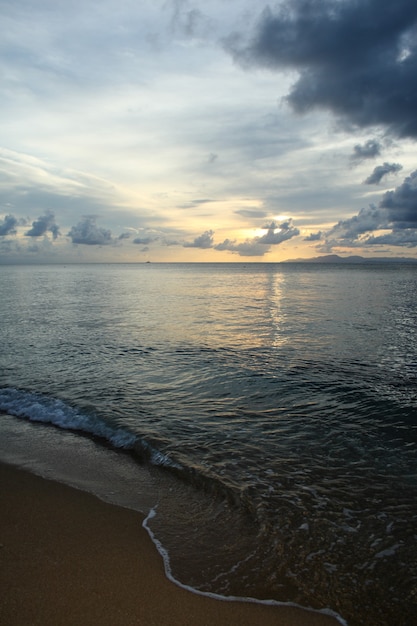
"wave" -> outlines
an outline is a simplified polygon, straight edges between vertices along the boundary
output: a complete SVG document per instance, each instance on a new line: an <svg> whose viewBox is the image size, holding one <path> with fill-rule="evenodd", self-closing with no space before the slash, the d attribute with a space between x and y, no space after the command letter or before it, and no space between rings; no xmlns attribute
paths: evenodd
<svg viewBox="0 0 417 626"><path fill-rule="evenodd" d="M62 429L80 433L102 441L113 448L129 451L137 462L150 464L168 470L178 478L198 489L217 497L227 500L230 504L241 507L251 513L255 514L245 490L231 484L203 467L185 464L174 458L172 452L168 454L163 452L159 447L160 443L110 423L98 415L94 411L88 412L73 406L60 399L36 392L27 391L19 388L7 387L0 389L0 411L28 421L49 424Z"/></svg>
<svg viewBox="0 0 417 626"><path fill-rule="evenodd" d="M81 411L67 404L61 400L37 393L29 392L14 388L0 388L0 410L14 416L36 422L49 423L66 430L79 431L106 440L115 448L132 449L136 440L136 436L126 430L110 426L99 418Z"/></svg>
<svg viewBox="0 0 417 626"><path fill-rule="evenodd" d="M0 410L11 415L34 422L48 423L65 430L83 433L103 440L114 448L133 451L139 459L145 458L154 465L175 467L177 465L161 452L150 444L127 429L113 426L92 412L88 413L72 406L61 400L42 394L10 387L0 388Z"/></svg>

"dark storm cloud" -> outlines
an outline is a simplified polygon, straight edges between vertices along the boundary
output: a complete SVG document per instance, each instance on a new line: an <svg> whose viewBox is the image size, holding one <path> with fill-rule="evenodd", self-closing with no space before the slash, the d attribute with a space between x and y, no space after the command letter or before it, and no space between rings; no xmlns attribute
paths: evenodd
<svg viewBox="0 0 417 626"><path fill-rule="evenodd" d="M291 69L298 72L298 79L293 85L286 99L295 112L302 113L315 109L329 110L347 123L360 127L382 126L396 136L417 138L417 3L413 0L293 0L283 3L274 14L268 7L263 13L259 24L249 44L243 44L240 36L231 37L227 44L235 58L243 64L264 66L274 70Z"/></svg>
<svg viewBox="0 0 417 626"><path fill-rule="evenodd" d="M55 217L53 211L47 211L44 215L40 217L36 220L32 222L32 228L25 233L26 236L33 237L39 237L43 236L49 232L51 232L53 236L53 239L56 239L60 234L58 225L55 222Z"/></svg>
<svg viewBox="0 0 417 626"><path fill-rule="evenodd" d="M380 155L382 146L378 141L370 139L364 145L359 144L355 145L353 153L351 159L355 161L362 161L366 159L372 159Z"/></svg>
<svg viewBox="0 0 417 626"><path fill-rule="evenodd" d="M7 235L16 234L16 226L18 225L18 221L14 216L10 215L6 215L4 218L2 223L0 223L0 236L3 236L2 237Z"/></svg>
<svg viewBox="0 0 417 626"><path fill-rule="evenodd" d="M380 203L380 207L388 211L389 220L397 227L406 228L417 228L417 170L406 178L402 184L393 191L389 191L385 193Z"/></svg>
<svg viewBox="0 0 417 626"><path fill-rule="evenodd" d="M385 162L384 164L379 166L375 167L372 173L363 183L369 185L373 184L377 184L381 181L383 177L391 173L397 173L402 169L402 165L395 163L389 163Z"/></svg>
<svg viewBox="0 0 417 626"><path fill-rule="evenodd" d="M325 234L327 250L336 245L353 246L365 244L370 245L380 244L411 247L417 246L417 170L410 175L395 190L386 192L377 206L373 205L361 209L358 214L348 219L340 221ZM391 230L391 232L377 235L371 233L381 230Z"/></svg>
<svg viewBox="0 0 417 626"><path fill-rule="evenodd" d="M67 236L71 238L73 244L92 245L96 245L100 246L113 244L114 240L110 232L112 231L96 226L96 216L87 216L70 229Z"/></svg>
<svg viewBox="0 0 417 626"><path fill-rule="evenodd" d="M208 230L199 236L195 238L193 242L189 243L187 242L182 245L185 247L190 247L203 249L207 249L213 247L213 237L214 233L212 230Z"/></svg>

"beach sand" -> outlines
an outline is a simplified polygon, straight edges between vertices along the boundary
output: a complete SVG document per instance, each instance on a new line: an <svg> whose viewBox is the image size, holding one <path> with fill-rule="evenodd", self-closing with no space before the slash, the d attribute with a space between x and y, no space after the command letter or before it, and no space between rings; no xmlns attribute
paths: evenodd
<svg viewBox="0 0 417 626"><path fill-rule="evenodd" d="M244 602L228 602L199 595L181 588L166 578L162 559L141 524L143 519L138 513L104 503L90 494L38 477L20 469L0 464L0 623L4 626L128 626L132 625L163 626L337 626L338 622L331 617L291 607L277 607Z"/></svg>

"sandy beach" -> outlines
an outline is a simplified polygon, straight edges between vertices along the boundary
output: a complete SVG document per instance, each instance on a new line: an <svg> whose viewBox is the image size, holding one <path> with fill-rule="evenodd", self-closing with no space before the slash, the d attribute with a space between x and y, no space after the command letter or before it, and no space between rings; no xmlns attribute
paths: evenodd
<svg viewBox="0 0 417 626"><path fill-rule="evenodd" d="M339 623L331 617L291 607L275 607L251 603L222 601L192 593L174 584L166 578L162 560L146 531L141 526L143 519L135 512L106 504L91 495L33 475L25 471L0 464L1 506L0 529L0 584L2 590L0 604L0 623L6 626L40 625L44 626L89 625L204 626L256 625L275 626L334 626Z"/></svg>

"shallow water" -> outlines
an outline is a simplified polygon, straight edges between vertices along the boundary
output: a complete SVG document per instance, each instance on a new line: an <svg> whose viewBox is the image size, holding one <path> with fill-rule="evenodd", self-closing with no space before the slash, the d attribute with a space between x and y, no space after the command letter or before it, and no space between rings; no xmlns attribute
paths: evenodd
<svg viewBox="0 0 417 626"><path fill-rule="evenodd" d="M21 418L54 423L62 428L87 431L119 450L89 489L99 489L101 475L105 493L114 479L114 493L119 491L116 467L130 463L124 503L140 510L158 506L149 526L168 551L174 576L186 584L215 593L290 601L307 606L332 608L354 625L413 624L417 601L416 496L417 267L409 265L319 266L296 264L145 265L125 266L3 267L0 276L1 303L0 410ZM44 473L58 443L54 440L47 455L33 441L50 437L51 429L8 418L0 426L8 435L8 455L14 456L12 441L21 441L18 462L41 463ZM81 456L99 467L96 442L83 439ZM25 425L33 429L13 438L10 432ZM92 474L86 466L77 480Z"/></svg>

